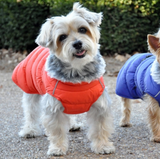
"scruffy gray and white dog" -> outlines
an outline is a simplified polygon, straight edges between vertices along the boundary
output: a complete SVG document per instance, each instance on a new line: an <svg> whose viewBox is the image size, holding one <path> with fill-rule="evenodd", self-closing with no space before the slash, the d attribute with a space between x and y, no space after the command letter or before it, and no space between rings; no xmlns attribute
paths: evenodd
<svg viewBox="0 0 160 159"><path fill-rule="evenodd" d="M113 153L115 149L112 142L109 141L109 137L113 131L113 124L112 117L109 106L110 102L109 96L103 82L102 77L105 72L105 63L99 52L99 43L100 35L99 26L101 23L102 13L95 13L89 11L78 3L73 4L73 10L66 16L53 17L49 19L42 25L40 33L37 38L36 42L42 50L48 49L48 56L44 59L38 55L34 56L35 53L30 54L27 58L31 56L35 58L33 61L34 63L38 58L42 61L46 59L45 66L40 68L39 69L40 62L33 65L22 60L23 70L20 77L24 76L25 81L22 85L26 84L29 80L33 84L32 88L36 90L38 84L27 74L27 77L24 73L32 72L32 76L36 76L36 79L40 84L43 91L45 84L46 88L44 93L27 93L30 91L22 88L25 91L23 95L22 104L24 111L24 119L25 121L21 131L18 133L22 137L33 137L42 135L42 131L39 126L42 121L44 127L50 143L47 155L65 155L68 149L68 143L67 134L70 128L77 129L80 125L76 125L76 121L73 115L75 113L65 113L67 106L63 105L63 101L66 104L60 94L56 97L50 94L50 90L51 82L46 86L46 84L43 80L38 78L38 74L46 74L42 71L44 70L48 76L46 81L54 79L53 82L56 81L54 88L51 92L56 94L61 84L70 83L67 88L75 84L79 85L77 92L81 93L83 87L80 85L83 83L88 85L92 83L92 85L96 83L96 90L92 87L89 93L89 98L92 98L92 94L99 93L100 88L101 93L96 100L91 104L92 106L88 108L87 119L89 128L88 133L88 137L91 142L91 148L93 152L103 154ZM82 94L82 96L76 97L84 106L86 95ZM35 67L38 72L30 71L25 71L29 66L31 70ZM72 90L69 90L68 98L71 96ZM77 106L74 104L73 109ZM14 77L11 78L15 81L19 79L14 80ZM75 97L76 93L74 93Z"/></svg>

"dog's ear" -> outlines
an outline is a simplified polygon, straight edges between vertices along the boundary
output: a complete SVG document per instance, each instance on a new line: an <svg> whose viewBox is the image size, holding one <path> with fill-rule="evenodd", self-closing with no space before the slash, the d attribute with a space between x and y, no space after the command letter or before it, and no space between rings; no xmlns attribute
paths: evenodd
<svg viewBox="0 0 160 159"><path fill-rule="evenodd" d="M49 19L45 20L47 21L42 25L40 32L35 41L38 45L45 47L49 47L49 46L53 41L51 40L53 40L51 36L52 34L51 35L53 24L54 26L53 18Z"/></svg>
<svg viewBox="0 0 160 159"><path fill-rule="evenodd" d="M75 12L80 16L85 19L88 23L92 25L99 26L101 24L102 18L102 16L103 18L102 13L97 13L89 11L77 2L78 3L74 3L73 7L73 11Z"/></svg>
<svg viewBox="0 0 160 159"><path fill-rule="evenodd" d="M156 54L156 52L160 47L160 42L158 37L148 34L148 37L147 35L149 49L153 54Z"/></svg>

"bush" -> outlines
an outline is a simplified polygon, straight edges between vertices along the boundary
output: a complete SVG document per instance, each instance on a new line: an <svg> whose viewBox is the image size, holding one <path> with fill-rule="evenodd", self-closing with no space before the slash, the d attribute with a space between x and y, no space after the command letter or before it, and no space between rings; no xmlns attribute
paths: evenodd
<svg viewBox="0 0 160 159"><path fill-rule="evenodd" d="M101 42L100 40L101 46L101 52L103 52L103 54L107 54L107 55L116 53L123 54L127 53L131 54L135 51L142 52L146 52L148 48L147 43L147 34L152 34L156 32L157 32L157 28L159 27L159 17L156 15L148 15L144 16L140 13L137 13L129 11L123 11L116 7L111 7L113 8L108 8L103 11L105 17L101 26L102 30L101 31Z"/></svg>
<svg viewBox="0 0 160 159"><path fill-rule="evenodd" d="M135 51L142 52L146 52L148 48L147 45L147 34L152 34L158 31L159 26L160 8L160 4L159 0L132 0L128 1L124 0L84 0L80 0L79 2L92 11L99 12L103 12L103 19L101 27L101 37L100 42L101 46L100 50L103 55L112 55L115 53L123 54L127 53L131 54ZM0 0L0 48L4 47L11 48L18 50L22 50L26 49L29 51L33 49L36 45L34 41L39 31L40 27L47 17L61 15L65 15L71 11L74 0L23 0L19 3L15 2L12 0Z"/></svg>
<svg viewBox="0 0 160 159"><path fill-rule="evenodd" d="M15 2L11 2L3 0L1 0L0 3L0 48L12 48L17 51L21 50L26 50L30 51L37 46L34 41L36 37L37 36L41 25L44 21L50 14L49 6L45 4L39 4L34 1L33 3L27 2L21 2L19 3Z"/></svg>

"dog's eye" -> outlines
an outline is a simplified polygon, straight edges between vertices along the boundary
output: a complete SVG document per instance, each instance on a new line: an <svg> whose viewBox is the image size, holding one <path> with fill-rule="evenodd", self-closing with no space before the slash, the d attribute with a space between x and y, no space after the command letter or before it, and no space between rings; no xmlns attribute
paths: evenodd
<svg viewBox="0 0 160 159"><path fill-rule="evenodd" d="M78 32L84 34L87 32L87 29L83 27L82 27L78 29Z"/></svg>
<svg viewBox="0 0 160 159"><path fill-rule="evenodd" d="M64 35L60 35L59 40L60 41L62 41L67 38L67 35L63 34Z"/></svg>

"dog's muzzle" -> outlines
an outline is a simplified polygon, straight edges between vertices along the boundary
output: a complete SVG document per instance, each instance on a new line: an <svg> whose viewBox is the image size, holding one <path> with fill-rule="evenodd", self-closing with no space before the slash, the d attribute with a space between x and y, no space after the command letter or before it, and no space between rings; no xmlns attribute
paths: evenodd
<svg viewBox="0 0 160 159"><path fill-rule="evenodd" d="M85 57L87 50L78 50L77 52L72 55L76 57L78 58L82 58Z"/></svg>
<svg viewBox="0 0 160 159"><path fill-rule="evenodd" d="M85 57L87 50L82 49L82 42L78 40L73 43L73 47L78 51L72 55L78 58L82 58Z"/></svg>

